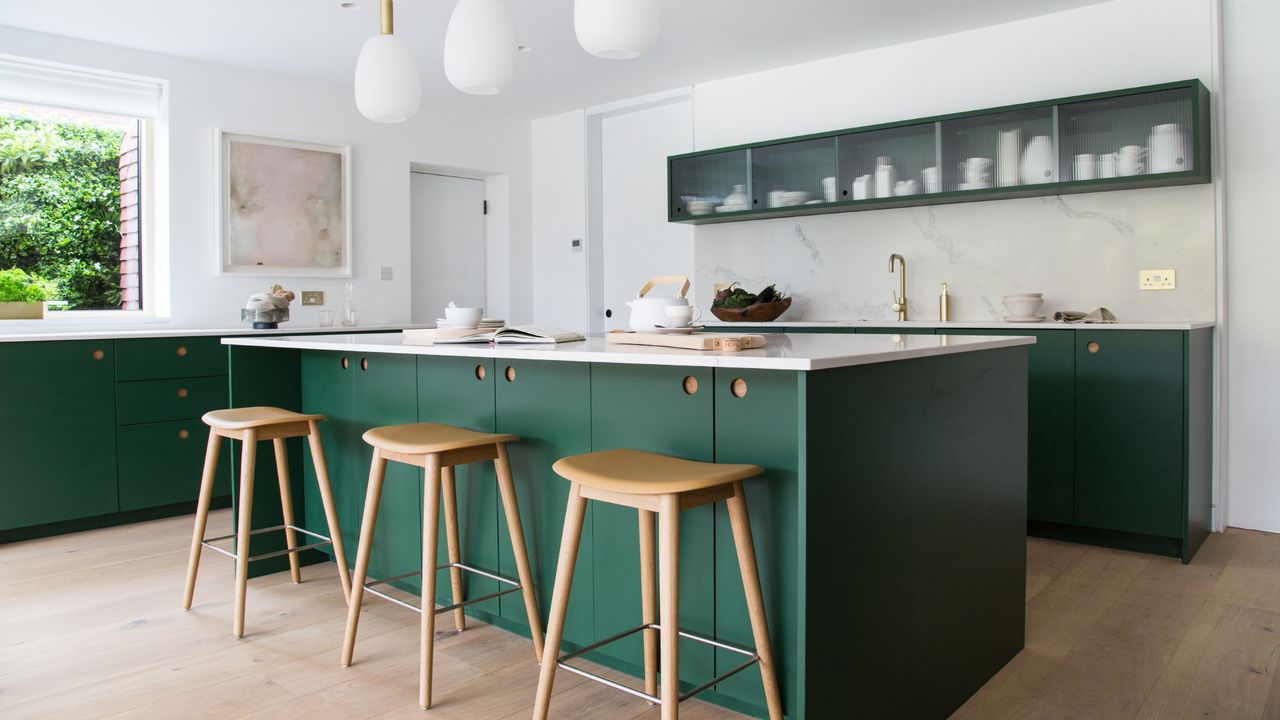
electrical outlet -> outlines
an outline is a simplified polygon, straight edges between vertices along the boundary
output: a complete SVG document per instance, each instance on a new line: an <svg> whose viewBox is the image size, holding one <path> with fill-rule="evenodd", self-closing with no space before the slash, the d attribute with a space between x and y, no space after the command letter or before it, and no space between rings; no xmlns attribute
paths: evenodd
<svg viewBox="0 0 1280 720"><path fill-rule="evenodd" d="M393 276L393 272L392 268L387 266L380 267L380 279L384 281L388 281L392 280Z"/></svg>
<svg viewBox="0 0 1280 720"><path fill-rule="evenodd" d="M1139 274L1139 290L1171 290L1176 289L1176 271L1173 269L1156 269L1154 270L1142 270Z"/></svg>
<svg viewBox="0 0 1280 720"><path fill-rule="evenodd" d="M305 290L301 292L301 304L304 306L320 306L324 305L324 291L305 291Z"/></svg>

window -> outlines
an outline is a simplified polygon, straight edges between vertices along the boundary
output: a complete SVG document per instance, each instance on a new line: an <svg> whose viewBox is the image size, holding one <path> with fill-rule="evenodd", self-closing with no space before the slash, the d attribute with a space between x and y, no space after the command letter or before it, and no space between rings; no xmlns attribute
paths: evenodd
<svg viewBox="0 0 1280 720"><path fill-rule="evenodd" d="M149 289L156 289L153 275L155 198L153 135L164 87L157 82L0 56L0 270L16 268L50 282L55 289L51 311L137 311L154 309Z"/></svg>

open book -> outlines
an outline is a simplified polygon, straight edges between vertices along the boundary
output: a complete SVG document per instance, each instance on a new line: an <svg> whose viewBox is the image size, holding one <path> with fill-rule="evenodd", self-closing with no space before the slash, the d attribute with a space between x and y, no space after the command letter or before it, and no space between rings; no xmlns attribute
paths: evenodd
<svg viewBox="0 0 1280 720"><path fill-rule="evenodd" d="M409 344L460 344L464 343L531 344L551 344L581 341L586 339L581 334L553 326L531 325L504 327L493 331L475 329L467 330L447 329L443 331L435 329L404 329L404 341Z"/></svg>

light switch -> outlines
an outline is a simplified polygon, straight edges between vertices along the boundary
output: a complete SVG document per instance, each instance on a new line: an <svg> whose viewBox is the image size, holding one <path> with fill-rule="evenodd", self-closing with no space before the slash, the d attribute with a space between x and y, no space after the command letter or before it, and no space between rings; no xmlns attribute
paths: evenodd
<svg viewBox="0 0 1280 720"><path fill-rule="evenodd" d="M320 306L324 305L324 291L307 291L305 290L301 292L301 301L303 306Z"/></svg>
<svg viewBox="0 0 1280 720"><path fill-rule="evenodd" d="M1139 287L1140 290L1171 290L1176 289L1176 271L1173 269L1158 269L1154 270L1140 270Z"/></svg>
<svg viewBox="0 0 1280 720"><path fill-rule="evenodd" d="M387 281L392 280L393 276L393 268L386 266L380 267L380 280Z"/></svg>

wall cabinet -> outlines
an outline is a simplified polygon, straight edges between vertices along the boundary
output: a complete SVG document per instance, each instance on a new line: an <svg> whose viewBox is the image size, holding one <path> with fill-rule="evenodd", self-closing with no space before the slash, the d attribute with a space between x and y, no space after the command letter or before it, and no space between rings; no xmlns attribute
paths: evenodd
<svg viewBox="0 0 1280 720"><path fill-rule="evenodd" d="M668 220L695 224L1009 198L1210 182L1209 94L1199 80L1192 80L832 131L668 157Z"/></svg>

